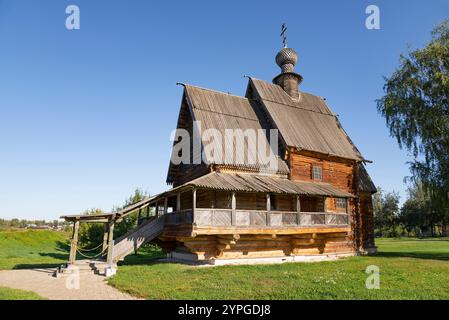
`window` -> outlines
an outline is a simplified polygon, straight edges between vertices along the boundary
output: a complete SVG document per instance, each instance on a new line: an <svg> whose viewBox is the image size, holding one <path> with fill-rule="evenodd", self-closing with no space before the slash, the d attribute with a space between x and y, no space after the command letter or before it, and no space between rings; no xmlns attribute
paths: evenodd
<svg viewBox="0 0 449 320"><path fill-rule="evenodd" d="M312 175L313 180L316 180L321 181L322 179L322 167L318 166L313 166Z"/></svg>
<svg viewBox="0 0 449 320"><path fill-rule="evenodd" d="M336 198L336 205L337 209L345 209L345 211L347 207L347 203L345 198Z"/></svg>

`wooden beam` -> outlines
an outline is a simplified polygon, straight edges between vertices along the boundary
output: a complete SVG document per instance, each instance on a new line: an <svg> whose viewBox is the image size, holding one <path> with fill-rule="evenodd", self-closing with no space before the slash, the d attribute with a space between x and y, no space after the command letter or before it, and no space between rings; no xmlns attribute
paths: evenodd
<svg viewBox="0 0 449 320"><path fill-rule="evenodd" d="M196 191L198 191L194 188L192 192L193 199L192 202L192 219L195 223L195 215L197 199L197 195Z"/></svg>
<svg viewBox="0 0 449 320"><path fill-rule="evenodd" d="M138 212L137 225L139 225L139 221L141 220L141 213L142 209L139 209Z"/></svg>
<svg viewBox="0 0 449 320"><path fill-rule="evenodd" d="M310 234L333 233L337 233L350 232L352 228L345 226L340 227L300 227L302 228L294 227L272 227L268 228L264 227L246 227L242 228L236 227L194 227L192 232L196 233L197 236L206 235L231 235L235 234L246 235L257 235L255 234L263 235L267 235L271 236L273 234L282 235L306 234Z"/></svg>
<svg viewBox="0 0 449 320"><path fill-rule="evenodd" d="M299 227L301 220L301 210L300 197L298 194L296 197L296 206L297 214L296 221L297 219L297 224Z"/></svg>
<svg viewBox="0 0 449 320"><path fill-rule="evenodd" d="M78 242L78 237L80 222L81 221L77 220L74 223L73 229L73 233L72 235L70 252L69 261L70 264L74 264L76 261L77 246Z"/></svg>
<svg viewBox="0 0 449 320"><path fill-rule="evenodd" d="M176 201L177 201L176 204L176 211L180 211L181 209L181 194L179 193L177 193L176 198L177 196Z"/></svg>
<svg viewBox="0 0 449 320"><path fill-rule="evenodd" d="M114 243L113 236L114 227L115 223L113 219L109 222L108 241L108 248L107 261L111 268L113 263L112 259Z"/></svg>
<svg viewBox="0 0 449 320"><path fill-rule="evenodd" d="M102 251L103 253L106 249L108 245L108 241L109 233L108 223L104 223L103 228L103 233L104 231L103 238L103 242Z"/></svg>
<svg viewBox="0 0 449 320"><path fill-rule="evenodd" d="M266 196L266 210L267 208L266 217L266 226L269 226L270 224L270 219L271 203L271 195L268 193Z"/></svg>
<svg viewBox="0 0 449 320"><path fill-rule="evenodd" d="M232 192L231 195L231 206L232 210L231 215L231 225L236 225L236 199L235 192Z"/></svg>

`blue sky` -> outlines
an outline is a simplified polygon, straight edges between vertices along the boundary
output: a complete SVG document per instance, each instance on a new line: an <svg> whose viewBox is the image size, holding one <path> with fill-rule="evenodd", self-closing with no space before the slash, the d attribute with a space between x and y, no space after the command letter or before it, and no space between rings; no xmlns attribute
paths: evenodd
<svg viewBox="0 0 449 320"><path fill-rule="evenodd" d="M398 190L405 197L403 178L409 174L406 162L411 159L389 135L385 122L376 111L375 99L382 97L383 76L388 76L398 64L399 55L406 52L409 44L412 48L423 46L429 39L432 27L449 16L449 2L444 0L426 1L246 1L168 1L44 0L40 1L0 0L0 217L54 219L60 215L77 213L89 208L100 208L108 211L115 205L121 205L137 186L154 194L166 189L165 181L170 153L170 133L175 127L183 89L175 84L180 81L244 96L246 85L245 74L269 81L280 71L273 60L281 46L280 25L285 21L288 27L288 45L296 49L300 57L296 69L304 78L301 89L327 98L328 105L338 114L345 129L366 158L375 162L367 167L376 184L387 190ZM70 31L65 28L65 8L71 4L79 5L81 13L81 29ZM381 15L381 30L366 30L365 25L365 8L371 4L379 5Z"/></svg>

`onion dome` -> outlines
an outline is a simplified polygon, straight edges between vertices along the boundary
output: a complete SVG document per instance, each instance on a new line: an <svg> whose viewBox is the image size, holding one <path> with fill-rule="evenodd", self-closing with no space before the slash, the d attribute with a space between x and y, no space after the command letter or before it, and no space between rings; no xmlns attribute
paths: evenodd
<svg viewBox="0 0 449 320"><path fill-rule="evenodd" d="M294 68L294 67L298 61L298 56L294 49L283 47L276 56L276 62L278 66L282 69L282 73L289 72L293 72Z"/></svg>

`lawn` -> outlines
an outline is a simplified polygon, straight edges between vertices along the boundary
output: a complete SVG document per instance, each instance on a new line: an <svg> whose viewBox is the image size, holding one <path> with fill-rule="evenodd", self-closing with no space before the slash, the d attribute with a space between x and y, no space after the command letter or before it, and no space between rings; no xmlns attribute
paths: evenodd
<svg viewBox="0 0 449 320"><path fill-rule="evenodd" d="M68 236L66 233L47 230L7 230L5 231L0 231L0 270L11 269L19 269L39 267L55 267L67 261L69 248L68 243Z"/></svg>
<svg viewBox="0 0 449 320"><path fill-rule="evenodd" d="M149 250L137 256L129 256L119 268L117 275L109 280L110 284L121 290L137 296L149 299L356 299L449 299L449 240L387 239L377 240L379 255L371 257L354 257L331 262L309 263L288 263L280 265L196 267L170 263L156 263L152 260L157 252ZM368 290L365 285L368 275L365 271L370 264L380 268L380 289Z"/></svg>
<svg viewBox="0 0 449 320"><path fill-rule="evenodd" d="M388 299L449 299L449 239L378 239L379 255L371 257L354 257L331 262L309 263L289 263L278 265L195 267L171 263L159 263L155 259L164 255L156 247L147 247L140 249L138 255L130 255L120 264L117 275L109 280L109 284L133 295L150 299ZM68 236L64 233L52 231L30 230L26 231L0 231L0 269L9 269L53 267L65 262L68 257ZM380 272L380 290L367 290L365 284L367 277L366 268L371 265L379 266ZM0 299L39 299L32 293L0 287Z"/></svg>
<svg viewBox="0 0 449 320"><path fill-rule="evenodd" d="M44 300L44 298L43 298L36 294L37 293L22 290L0 287L0 300Z"/></svg>

